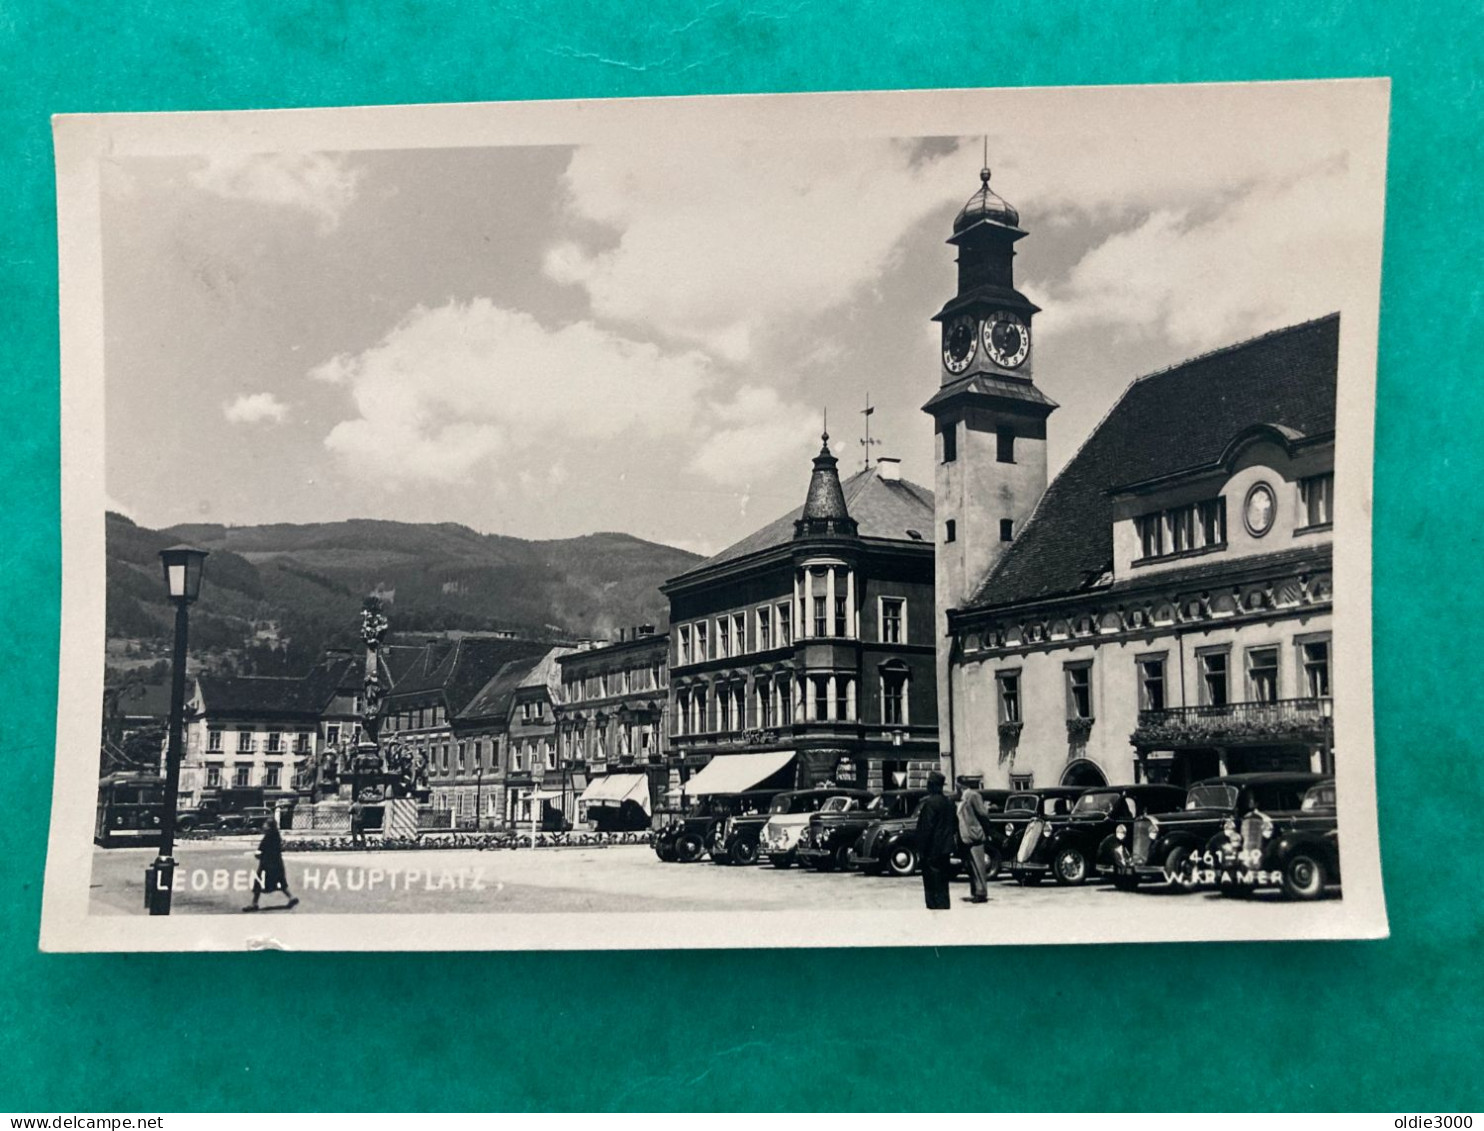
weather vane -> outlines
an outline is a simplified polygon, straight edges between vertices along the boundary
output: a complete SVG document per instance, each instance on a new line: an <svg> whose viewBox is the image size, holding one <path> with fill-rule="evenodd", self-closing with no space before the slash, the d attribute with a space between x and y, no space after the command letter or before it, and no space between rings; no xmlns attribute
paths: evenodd
<svg viewBox="0 0 1484 1131"><path fill-rule="evenodd" d="M861 413L865 419L865 436L859 441L865 449L865 469L869 470L871 466L871 447L882 443L879 439L873 439L870 434L870 419L876 408L870 404L869 391L866 396L866 406Z"/></svg>

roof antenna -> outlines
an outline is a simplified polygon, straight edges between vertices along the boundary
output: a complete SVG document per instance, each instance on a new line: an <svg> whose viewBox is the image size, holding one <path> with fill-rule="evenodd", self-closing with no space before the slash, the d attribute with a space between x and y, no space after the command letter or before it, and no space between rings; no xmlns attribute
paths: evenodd
<svg viewBox="0 0 1484 1131"><path fill-rule="evenodd" d="M866 396L866 408L860 412L865 418L865 436L859 441L865 449L865 470L869 471L871 466L871 447L882 443L879 439L873 439L870 434L870 418L874 413L875 407L871 405L868 390Z"/></svg>

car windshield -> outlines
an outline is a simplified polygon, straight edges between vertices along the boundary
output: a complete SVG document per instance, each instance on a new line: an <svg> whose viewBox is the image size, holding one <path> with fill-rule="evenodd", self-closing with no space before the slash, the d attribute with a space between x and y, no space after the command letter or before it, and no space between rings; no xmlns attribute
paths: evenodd
<svg viewBox="0 0 1484 1131"><path fill-rule="evenodd" d="M1060 796L1044 797L1041 812L1043 816L1052 817L1065 816L1071 811L1073 799Z"/></svg>
<svg viewBox="0 0 1484 1131"><path fill-rule="evenodd" d="M1034 795L1018 794L1012 796L1006 800L1004 807L1005 814L1034 814L1038 808L1039 798Z"/></svg>
<svg viewBox="0 0 1484 1131"><path fill-rule="evenodd" d="M1302 802L1301 809L1306 812L1324 808L1334 808L1336 804L1336 793L1334 784L1327 784L1311 788L1306 794Z"/></svg>
<svg viewBox="0 0 1484 1131"><path fill-rule="evenodd" d="M1072 816L1106 816L1111 813L1118 801L1120 795L1115 792L1085 794L1077 799L1072 811Z"/></svg>
<svg viewBox="0 0 1484 1131"><path fill-rule="evenodd" d="M1232 809L1236 805L1238 793L1236 787L1226 784L1209 784L1194 786L1188 791L1185 806L1186 810L1205 809Z"/></svg>
<svg viewBox="0 0 1484 1131"><path fill-rule="evenodd" d="M825 795L813 793L803 794L783 794L776 798L771 807L771 812L775 814L796 814L817 812L829 798Z"/></svg>
<svg viewBox="0 0 1484 1131"><path fill-rule="evenodd" d="M821 808L819 812L830 813L847 812L855 806L855 799L848 797L842 796L828 799Z"/></svg>

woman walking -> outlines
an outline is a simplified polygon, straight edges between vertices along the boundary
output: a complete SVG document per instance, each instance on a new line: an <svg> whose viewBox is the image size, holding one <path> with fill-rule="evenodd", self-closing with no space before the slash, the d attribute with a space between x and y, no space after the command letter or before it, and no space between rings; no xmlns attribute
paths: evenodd
<svg viewBox="0 0 1484 1131"><path fill-rule="evenodd" d="M282 839L276 821L270 817L266 822L265 831L257 850L258 866L255 871L252 892L252 903L243 909L246 913L259 911L259 900L264 891L270 892L281 891L288 897L287 908L293 909L300 901L290 893L284 864Z"/></svg>

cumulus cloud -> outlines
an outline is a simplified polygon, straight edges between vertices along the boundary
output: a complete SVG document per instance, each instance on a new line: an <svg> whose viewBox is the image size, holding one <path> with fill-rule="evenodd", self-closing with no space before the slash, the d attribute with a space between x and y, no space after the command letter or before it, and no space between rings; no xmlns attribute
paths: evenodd
<svg viewBox="0 0 1484 1131"><path fill-rule="evenodd" d="M801 406L787 403L773 387L745 386L738 389L732 400L715 406L712 415L714 428L692 458L689 467L715 482L726 484L745 484L774 470L782 460L794 459L800 465L820 425L811 411Z"/></svg>
<svg viewBox="0 0 1484 1131"><path fill-rule="evenodd" d="M211 155L205 166L191 173L190 179L196 187L229 200L238 200L303 210L315 218L321 235L336 229L345 211L355 200L361 173L350 167L338 156L321 153L219 154Z"/></svg>
<svg viewBox="0 0 1484 1131"><path fill-rule="evenodd" d="M224 416L229 422L247 424L270 422L277 423L284 419L288 411L288 406L282 402L270 391L253 394L244 394L224 406Z"/></svg>
<svg viewBox="0 0 1484 1131"><path fill-rule="evenodd" d="M681 434L693 424L708 377L710 360L697 351L667 352L654 344L630 340L584 321L557 328L546 327L529 314L500 307L485 298L414 310L376 345L359 354L334 357L310 372L311 377L347 388L359 415L335 425L324 442L351 469L388 482L455 482L467 479L478 465L497 454L549 450L552 441L599 440L630 433L643 437Z"/></svg>
<svg viewBox="0 0 1484 1131"><path fill-rule="evenodd" d="M1362 271L1371 235L1359 211L1334 206L1345 197L1348 172L1343 161L1331 161L1280 182L1266 182L1230 196L1214 209L1163 208L1112 234L1086 253L1061 283L1048 287L1045 322L1059 329L1103 324L1122 337L1161 335L1188 351L1216 346L1281 325L1344 308Z"/></svg>
<svg viewBox="0 0 1484 1131"><path fill-rule="evenodd" d="M575 150L563 178L568 218L618 234L595 243L576 238L560 241L546 254L545 271L553 280L583 287L598 318L644 326L673 339L698 343L729 361L745 361L772 325L797 323L843 305L883 276L909 228L948 200L968 196L962 158L952 153L925 154L908 143L886 139L746 142L722 136L707 146L583 147Z"/></svg>

